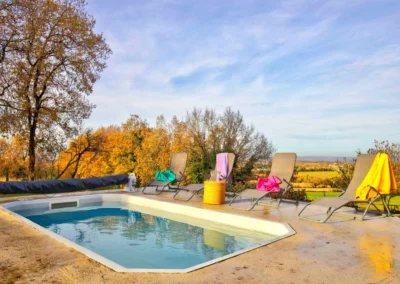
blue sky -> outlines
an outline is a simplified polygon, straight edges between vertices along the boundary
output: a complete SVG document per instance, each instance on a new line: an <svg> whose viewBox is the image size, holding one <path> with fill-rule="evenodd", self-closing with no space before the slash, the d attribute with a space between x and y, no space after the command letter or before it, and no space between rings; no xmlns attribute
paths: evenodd
<svg viewBox="0 0 400 284"><path fill-rule="evenodd" d="M156 116L163 114L168 120L174 115L181 119L194 107L209 107L221 112L228 106L241 111L247 123L252 123L272 141L279 151L294 151L301 155L354 156L357 149L365 150L373 146L374 139L400 143L400 0L354 0L322 1L318 0L272 1L233 0L203 1L167 0L163 1L89 0L88 10L97 20L96 30L103 33L113 52L108 64L89 99L97 106L86 125L93 127L119 124L127 120L130 114L137 114L154 124Z"/></svg>

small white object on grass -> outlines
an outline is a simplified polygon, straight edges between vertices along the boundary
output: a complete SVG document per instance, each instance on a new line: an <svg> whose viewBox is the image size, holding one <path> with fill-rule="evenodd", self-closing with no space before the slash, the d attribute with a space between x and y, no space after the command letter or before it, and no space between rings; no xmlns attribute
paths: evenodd
<svg viewBox="0 0 400 284"><path fill-rule="evenodd" d="M136 189L135 189L131 186L136 183L136 177L134 173L131 173L129 176L128 186L127 188L129 192L136 192Z"/></svg>

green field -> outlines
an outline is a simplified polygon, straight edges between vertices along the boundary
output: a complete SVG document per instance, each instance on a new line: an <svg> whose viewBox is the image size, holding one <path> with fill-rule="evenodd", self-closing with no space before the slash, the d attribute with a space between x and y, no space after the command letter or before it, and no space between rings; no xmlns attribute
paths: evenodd
<svg viewBox="0 0 400 284"><path fill-rule="evenodd" d="M339 174L337 171L300 171L302 172L298 172L297 175L299 177L305 177L307 176L311 178L312 177L324 179L325 178L334 178L340 175Z"/></svg>
<svg viewBox="0 0 400 284"><path fill-rule="evenodd" d="M341 192L312 192L308 191L306 192L307 196L307 199L312 201L313 200L317 199L321 197L334 197L338 196Z"/></svg>

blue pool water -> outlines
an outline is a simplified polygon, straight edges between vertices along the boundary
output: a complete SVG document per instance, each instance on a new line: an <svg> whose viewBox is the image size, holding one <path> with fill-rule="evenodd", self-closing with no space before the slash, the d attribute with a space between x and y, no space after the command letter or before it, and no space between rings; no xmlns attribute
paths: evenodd
<svg viewBox="0 0 400 284"><path fill-rule="evenodd" d="M60 209L43 212L17 212L32 221L110 260L127 268L168 269L183 269L248 248L256 246L274 237L262 234L251 233L225 227L219 231L217 222L212 226L198 226L185 223L144 213L124 207L123 205L110 207L103 204L102 206L77 208Z"/></svg>

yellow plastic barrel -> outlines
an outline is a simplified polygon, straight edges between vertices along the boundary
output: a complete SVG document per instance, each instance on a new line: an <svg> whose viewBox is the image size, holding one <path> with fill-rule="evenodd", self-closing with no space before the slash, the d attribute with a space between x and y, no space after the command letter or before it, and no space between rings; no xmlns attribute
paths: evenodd
<svg viewBox="0 0 400 284"><path fill-rule="evenodd" d="M225 181L205 181L204 184L204 198L203 202L206 204L220 205L225 203L225 195L226 185Z"/></svg>

